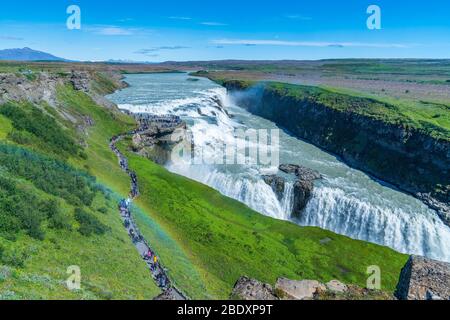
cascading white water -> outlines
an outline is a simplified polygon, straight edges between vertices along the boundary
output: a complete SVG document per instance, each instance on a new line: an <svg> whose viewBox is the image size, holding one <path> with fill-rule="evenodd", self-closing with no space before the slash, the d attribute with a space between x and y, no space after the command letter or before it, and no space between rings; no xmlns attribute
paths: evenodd
<svg viewBox="0 0 450 320"><path fill-rule="evenodd" d="M290 218L290 214L293 210L294 200L294 183L292 182L288 182L285 184L285 188L282 200L281 199L282 212L283 216L279 217L280 218L284 220L289 220Z"/></svg>
<svg viewBox="0 0 450 320"><path fill-rule="evenodd" d="M264 214L275 218L279 218L285 214L276 196L270 187L263 181L259 179L253 179L246 175L233 175L223 172L205 167L196 166L194 170L177 166L169 165L168 169L176 173L183 175L192 179L203 183L221 192L222 194L240 201L257 211Z"/></svg>
<svg viewBox="0 0 450 320"><path fill-rule="evenodd" d="M401 208L377 206L356 198L341 189L321 186L315 190L314 195L304 211L299 221L301 225L316 226L355 238L392 247L401 252L418 254L441 260L450 261L450 234L448 228L437 217L426 214L410 214Z"/></svg>
<svg viewBox="0 0 450 320"><path fill-rule="evenodd" d="M355 238L389 246L401 252L424 255L441 260L450 261L450 229L442 223L434 212L412 197L384 186L372 180L363 173L350 168L330 155L304 142L294 138L283 132L280 136L280 151L281 163L293 163L305 165L322 173L326 179L317 182L313 197L297 222L302 225L316 226ZM277 128L273 123L250 114L244 110L235 106L229 100L224 89L205 79L188 83L184 74L161 75L131 75L126 78L132 86L109 97L122 108L135 112L147 112L157 114L176 114L188 123L196 147L202 150L204 159L213 159L216 155L216 149L234 139L235 128L270 129ZM177 162L168 164L167 169L211 186L225 195L241 201L260 213L276 218L286 220L290 219L293 203L293 182L286 183L284 197L280 202L271 187L263 181L261 174L276 173L276 168L263 168L253 165L235 165L231 166ZM221 105L234 115L231 119Z"/></svg>

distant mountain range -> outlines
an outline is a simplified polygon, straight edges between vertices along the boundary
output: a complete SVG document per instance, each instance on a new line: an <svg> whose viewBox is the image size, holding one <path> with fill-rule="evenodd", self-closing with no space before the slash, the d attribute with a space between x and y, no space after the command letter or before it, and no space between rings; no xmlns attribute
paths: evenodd
<svg viewBox="0 0 450 320"><path fill-rule="evenodd" d="M20 48L0 50L0 60L26 61L70 61L65 59L58 57L42 51L37 51L27 47L20 49Z"/></svg>

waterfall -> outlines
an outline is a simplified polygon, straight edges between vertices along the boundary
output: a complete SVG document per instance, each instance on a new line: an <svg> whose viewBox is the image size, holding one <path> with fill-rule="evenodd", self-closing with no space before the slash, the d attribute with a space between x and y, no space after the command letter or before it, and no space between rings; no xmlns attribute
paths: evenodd
<svg viewBox="0 0 450 320"><path fill-rule="evenodd" d="M401 252L423 255L439 260L450 261L450 228L444 225L434 212L412 197L379 184L358 171L346 166L333 157L306 143L282 133L281 150L282 161L310 165L326 176L324 180L318 181L312 198L298 220L291 218L294 194L293 182L286 182L283 198L279 200L272 189L261 177L265 170L272 170L272 174L277 172L277 168L262 168L252 165L238 165L232 166L180 163L168 163L167 168L171 171L203 183L265 215L283 220L291 220L303 226L315 226L354 238L388 246ZM179 116L188 123L195 146L204 149L203 156L209 159L216 157L214 147L233 139L233 133L236 128L278 128L271 122L250 114L246 111L233 105L228 98L225 89L217 86L205 79L187 83L186 75L134 75L127 78L132 87L119 92L112 98L121 108L134 112L147 112L157 114L173 114ZM235 117L230 117L227 113L233 113Z"/></svg>
<svg viewBox="0 0 450 320"><path fill-rule="evenodd" d="M400 208L394 208L378 207L347 194L343 190L336 188L320 187L315 190L314 195L299 219L299 223L306 226L315 226L354 238L384 245L395 249L400 252L428 256L435 259L450 261L450 237L449 228L442 223L438 218L421 213L417 214L408 213Z"/></svg>
<svg viewBox="0 0 450 320"><path fill-rule="evenodd" d="M290 217L285 212L272 189L261 179L256 179L250 176L243 174L238 176L212 169L205 166L196 166L194 167L170 164L167 168L173 172L187 177L200 182L217 190L224 195L237 200L245 204L254 210L271 217L286 220Z"/></svg>
<svg viewBox="0 0 450 320"><path fill-rule="evenodd" d="M281 199L281 204L283 216L279 218L281 218L284 220L288 220L290 219L293 208L294 202L293 204L294 196L294 183L292 182L288 182L285 184L285 188L282 200Z"/></svg>

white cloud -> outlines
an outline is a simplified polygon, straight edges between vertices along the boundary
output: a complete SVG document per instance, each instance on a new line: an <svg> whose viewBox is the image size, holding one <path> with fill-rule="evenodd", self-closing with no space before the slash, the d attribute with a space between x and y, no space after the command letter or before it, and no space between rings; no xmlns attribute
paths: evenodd
<svg viewBox="0 0 450 320"><path fill-rule="evenodd" d="M223 23L217 22L202 22L199 24L207 26L225 26L228 25Z"/></svg>
<svg viewBox="0 0 450 320"><path fill-rule="evenodd" d="M1 41L2 40L15 41L23 41L24 39L24 38L12 36L0 36Z"/></svg>
<svg viewBox="0 0 450 320"><path fill-rule="evenodd" d="M312 20L312 17L302 15L298 14L292 14L284 16L289 19L295 20L299 20L306 21Z"/></svg>
<svg viewBox="0 0 450 320"><path fill-rule="evenodd" d="M167 50L177 50L188 49L191 47L181 46L161 46L159 47L155 47L143 49L141 49L133 53L137 54L141 54L149 56L154 56L154 54L152 53Z"/></svg>
<svg viewBox="0 0 450 320"><path fill-rule="evenodd" d="M123 19L119 19L118 22L131 22L135 20L132 18L121 18Z"/></svg>
<svg viewBox="0 0 450 320"><path fill-rule="evenodd" d="M179 20L192 20L192 18L191 17L179 16L172 16L167 18L170 18L168 19Z"/></svg>
<svg viewBox="0 0 450 320"><path fill-rule="evenodd" d="M154 32L154 30L147 29L143 28L135 28L121 27L113 25L92 25L90 26L86 26L81 29L83 30L97 35L108 36L139 36L148 35Z"/></svg>
<svg viewBox="0 0 450 320"><path fill-rule="evenodd" d="M106 27L100 28L95 32L98 34L108 36L126 36L133 35L134 33L132 29L123 28L111 26L110 27Z"/></svg>
<svg viewBox="0 0 450 320"><path fill-rule="evenodd" d="M359 47L382 48L408 48L410 45L392 43L374 43L352 42L328 42L306 41L291 41L271 40L237 39L218 39L211 42L217 45L239 45L254 46L258 45L273 46L280 46L303 47Z"/></svg>

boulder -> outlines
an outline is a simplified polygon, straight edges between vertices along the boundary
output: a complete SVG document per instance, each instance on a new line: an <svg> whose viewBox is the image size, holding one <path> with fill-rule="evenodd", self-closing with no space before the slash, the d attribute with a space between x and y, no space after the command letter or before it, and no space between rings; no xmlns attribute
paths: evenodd
<svg viewBox="0 0 450 320"><path fill-rule="evenodd" d="M309 201L312 197L314 188L314 185L313 181L297 180L294 184L294 191L293 206L292 215L295 217L300 217L301 213L306 207Z"/></svg>
<svg viewBox="0 0 450 320"><path fill-rule="evenodd" d="M318 179L322 178L321 174L316 171L303 166L292 164L281 164L278 169L284 173L296 175L297 179L294 183L294 187L293 194L294 192L293 203L292 216L296 217L300 217L301 213L305 208L312 197L314 188L314 181Z"/></svg>
<svg viewBox="0 0 450 320"><path fill-rule="evenodd" d="M400 278L395 295L398 299L405 300L450 300L450 264L448 263L436 261L422 257L416 256L411 256L407 263L401 272Z"/></svg>
<svg viewBox="0 0 450 320"><path fill-rule="evenodd" d="M302 281L291 280L283 278L279 278L275 286L275 291L277 295L280 299L289 300L310 300L314 299L315 295L321 292L326 290L326 286L323 284L315 280L300 280Z"/></svg>
<svg viewBox="0 0 450 320"><path fill-rule="evenodd" d="M317 180L322 178L321 174L318 172L309 168L303 166L291 164L283 164L279 166L279 170L288 174L292 174L296 175L299 179L308 181L312 181Z"/></svg>
<svg viewBox="0 0 450 320"><path fill-rule="evenodd" d="M337 280L331 280L330 282L326 283L325 287L326 285L327 290L336 293L344 293L348 291L348 286Z"/></svg>
<svg viewBox="0 0 450 320"><path fill-rule="evenodd" d="M186 300L177 290L173 288L169 288L161 294L153 299L154 300L177 301Z"/></svg>
<svg viewBox="0 0 450 320"><path fill-rule="evenodd" d="M286 180L282 177L275 175L265 175L264 174L263 179L273 190L277 197L280 201L282 200L284 195L285 187Z"/></svg>
<svg viewBox="0 0 450 320"><path fill-rule="evenodd" d="M72 71L70 81L72 84L75 90L87 92L89 92L90 88L90 77L88 73L84 72Z"/></svg>
<svg viewBox="0 0 450 320"><path fill-rule="evenodd" d="M274 295L273 288L269 285L247 277L241 277L237 282L232 292L231 299L240 300L278 300L278 298Z"/></svg>
<svg viewBox="0 0 450 320"><path fill-rule="evenodd" d="M290 164L282 164L279 166L279 170L288 174L296 174L297 170L299 167L298 165Z"/></svg>

